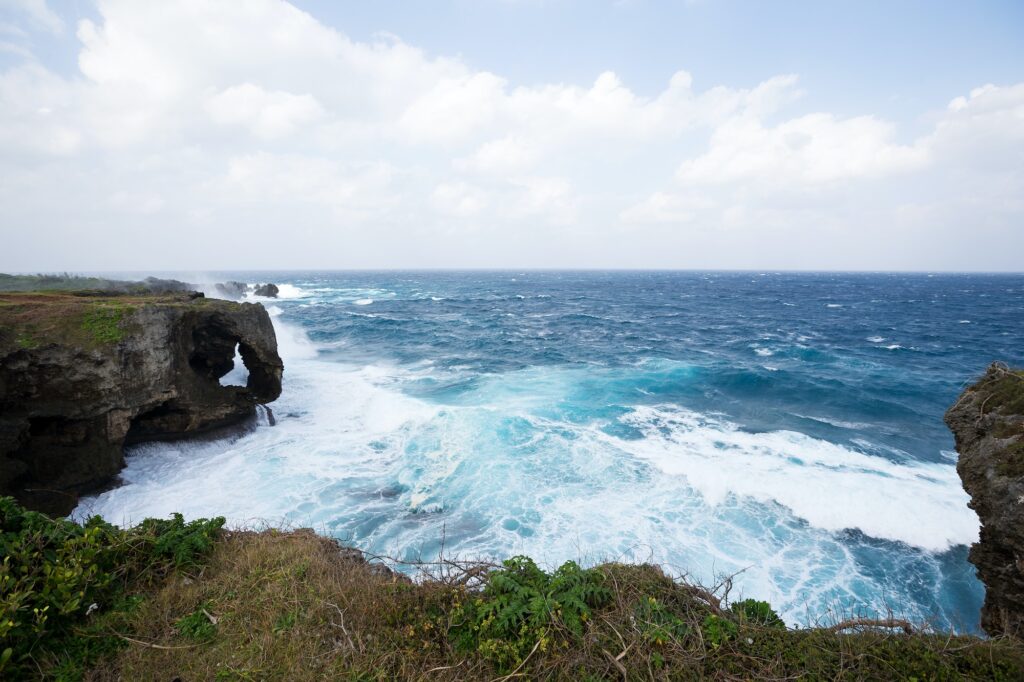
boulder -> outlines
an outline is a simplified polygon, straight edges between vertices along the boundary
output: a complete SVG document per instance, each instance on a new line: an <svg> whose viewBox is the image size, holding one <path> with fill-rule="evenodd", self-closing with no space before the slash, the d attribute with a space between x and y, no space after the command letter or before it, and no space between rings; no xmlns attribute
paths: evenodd
<svg viewBox="0 0 1024 682"><path fill-rule="evenodd" d="M271 298L277 298L280 289L273 283L267 283L256 287L254 293L254 295Z"/></svg>

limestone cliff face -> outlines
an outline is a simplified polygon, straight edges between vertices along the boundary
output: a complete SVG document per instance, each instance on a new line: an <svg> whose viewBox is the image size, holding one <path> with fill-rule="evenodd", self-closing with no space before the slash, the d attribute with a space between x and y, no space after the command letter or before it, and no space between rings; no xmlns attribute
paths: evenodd
<svg viewBox="0 0 1024 682"><path fill-rule="evenodd" d="M76 505L78 493L108 484L124 465L123 445L151 440L176 438L235 423L253 417L257 405L275 400L280 394L283 368L270 318L262 305L212 300L193 294L125 296L102 294L10 294L0 294L0 494L14 495L27 506L52 513L67 513ZM236 349L249 372L247 386L221 386L219 380L233 368Z"/></svg>
<svg viewBox="0 0 1024 682"><path fill-rule="evenodd" d="M946 412L945 421L954 434L958 456L957 470L965 489L971 497L970 506L977 512L982 524L979 542L972 546L969 556L986 588L986 596L982 611L982 626L990 635L1005 634L1024 636L1024 373L1008 369L1005 365L993 364L979 381L965 391L955 405Z"/></svg>

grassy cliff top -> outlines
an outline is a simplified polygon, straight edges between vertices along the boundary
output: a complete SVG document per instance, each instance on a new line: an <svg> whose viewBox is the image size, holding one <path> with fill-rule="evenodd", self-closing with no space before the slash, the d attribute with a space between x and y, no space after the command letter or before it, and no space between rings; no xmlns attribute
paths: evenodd
<svg viewBox="0 0 1024 682"><path fill-rule="evenodd" d="M529 560L516 559L484 575L476 588L466 587L475 569L470 565L440 567L433 578L414 583L362 561L348 559L333 542L309 532L267 533L231 533L218 543L202 576L171 581L149 594L129 622L141 645L128 646L94 670L99 679L157 679L357 679L361 680L430 679L468 680L519 679L834 679L1020 679L1024 674L1024 647L1018 642L864 627L787 629L764 602L746 600L730 604L722 596L668 577L651 565L604 564L585 571L566 567L540 575Z"/></svg>
<svg viewBox="0 0 1024 682"><path fill-rule="evenodd" d="M51 343L86 348L95 348L120 341L131 328L131 315L139 308L152 305L176 306L197 305L231 305L230 302L216 301L199 298L192 300L187 294L123 293L104 291L32 291L28 292L0 292L0 353L22 349L31 350Z"/></svg>
<svg viewBox="0 0 1024 682"><path fill-rule="evenodd" d="M93 622L91 634L117 632L117 645L82 669L87 679L176 679L243 680L265 679L442 680L550 679L579 680L626 679L978 679L1011 680L1024 678L1024 646L1013 639L992 640L864 626L787 629L765 603L748 600L731 604L708 591L671 579L655 566L606 564L585 570L576 567L545 573L523 558L475 575L472 566L449 567L427 580L413 582L366 562L311 532L228 532L216 543L205 567L133 593L129 608Z"/></svg>
<svg viewBox="0 0 1024 682"><path fill-rule="evenodd" d="M170 679L195 680L467 680L562 679L568 680L811 679L1024 680L1024 642L1011 638L985 639L919 630L906 621L856 618L813 628L788 629L766 602L730 599L728 582L712 590L664 574L657 566L608 563L585 569L571 562L547 571L525 557L513 557L500 565L446 560L420 565L421 579L415 581L311 531L223 532L223 520L148 519L133 528L119 529L95 517L83 525L23 510L9 497L0 500L0 669L0 676L101 680Z"/></svg>

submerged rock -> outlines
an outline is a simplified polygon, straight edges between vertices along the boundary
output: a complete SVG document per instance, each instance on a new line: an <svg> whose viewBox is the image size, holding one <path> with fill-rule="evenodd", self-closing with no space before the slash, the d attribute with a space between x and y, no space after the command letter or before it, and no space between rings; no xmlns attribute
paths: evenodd
<svg viewBox="0 0 1024 682"><path fill-rule="evenodd" d="M277 298L280 289L273 283L268 283L256 287L254 294L260 296L272 298Z"/></svg>
<svg viewBox="0 0 1024 682"><path fill-rule="evenodd" d="M177 438L237 423L255 416L257 405L273 401L280 395L283 369L271 320L262 305L214 300L185 294L84 296L64 293L0 293L0 495L14 495L26 506L51 513L67 514L77 504L77 494L109 484L124 465L123 445L152 440ZM218 381L234 367L236 349L249 372L246 386L222 386Z"/></svg>
<svg viewBox="0 0 1024 682"><path fill-rule="evenodd" d="M982 524L979 541L971 547L969 556L986 588L986 594L981 616L982 627L990 635L1007 634L1024 637L1024 372L1014 371L996 362L977 383L965 390L955 405L946 412L945 421L954 434L958 456L957 471Z"/></svg>

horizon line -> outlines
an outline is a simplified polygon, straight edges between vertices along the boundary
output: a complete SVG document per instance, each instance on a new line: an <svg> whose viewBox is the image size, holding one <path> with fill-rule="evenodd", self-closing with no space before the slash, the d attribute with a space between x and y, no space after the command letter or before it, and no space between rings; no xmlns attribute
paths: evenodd
<svg viewBox="0 0 1024 682"><path fill-rule="evenodd" d="M636 272L684 273L777 274L904 274L927 275L1024 275L1024 270L1000 270L890 269L815 269L793 268L683 268L557 267L364 267L348 268L318 267L290 268L194 268L172 269L157 268L120 270L114 269L88 270L44 270L0 271L0 275L27 276L49 276L66 275L73 276L140 275L156 272L163 273L238 273L261 272L290 273L319 272L334 273L357 272L363 273L412 272L589 272Z"/></svg>

